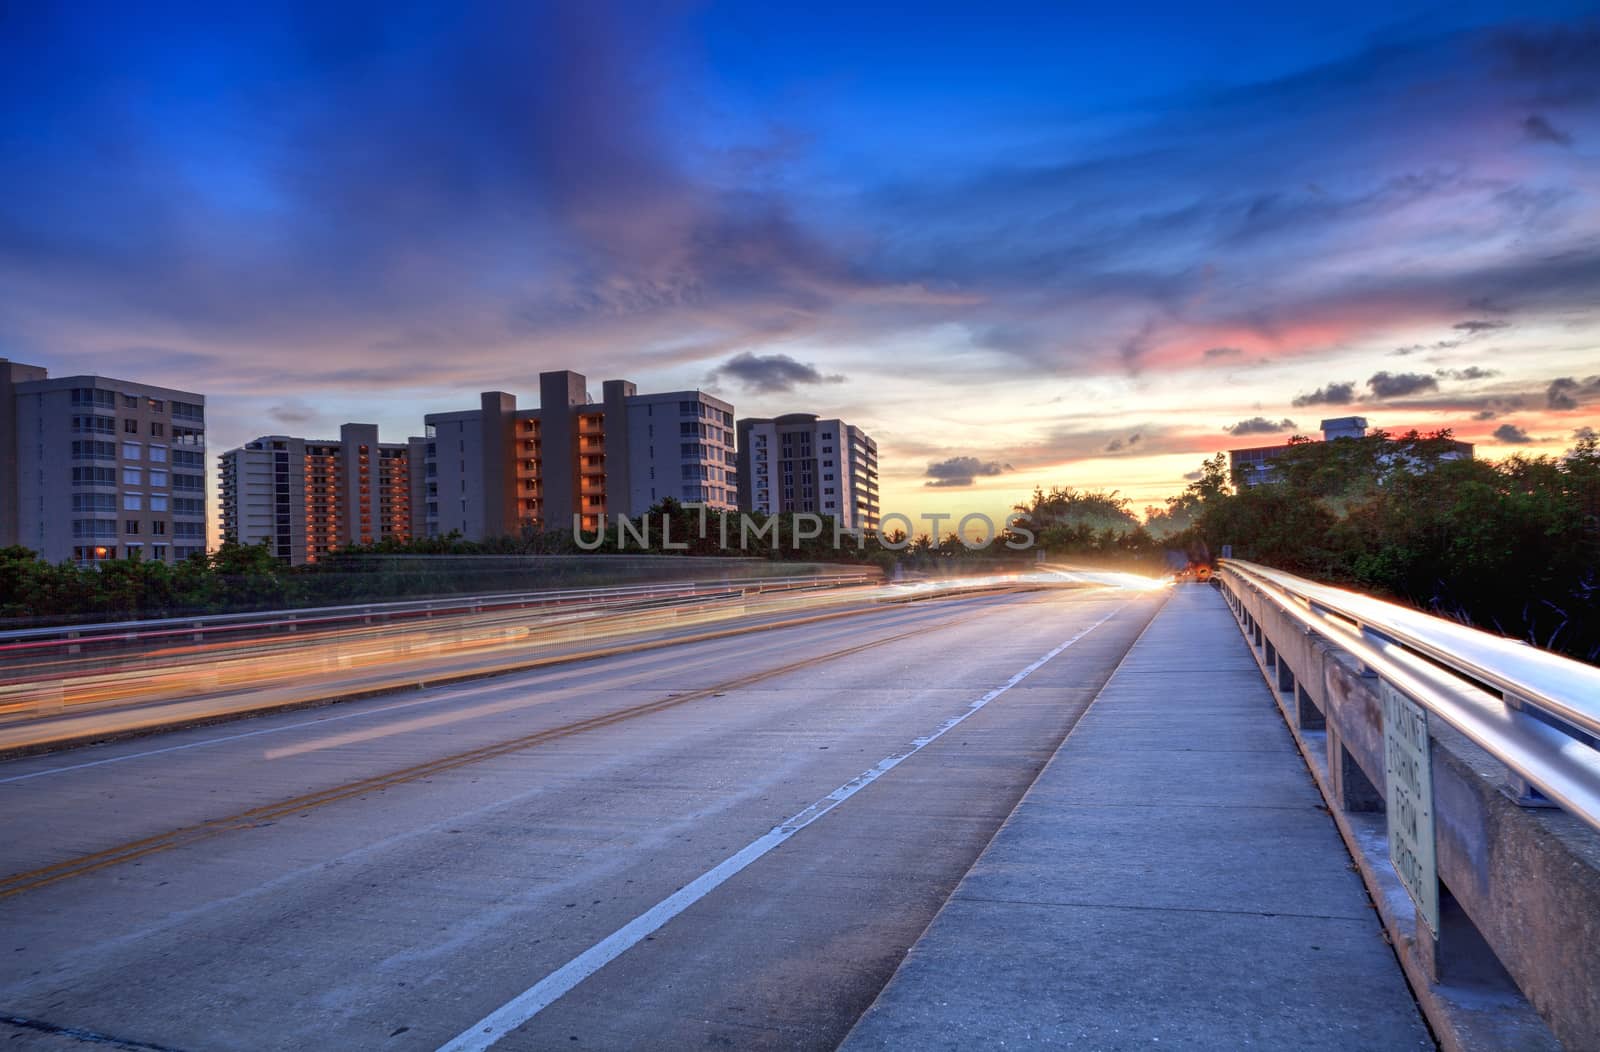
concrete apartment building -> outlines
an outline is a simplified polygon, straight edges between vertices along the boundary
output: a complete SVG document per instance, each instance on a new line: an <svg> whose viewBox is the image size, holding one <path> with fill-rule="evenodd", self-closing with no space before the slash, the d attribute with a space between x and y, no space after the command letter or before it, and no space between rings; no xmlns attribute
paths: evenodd
<svg viewBox="0 0 1600 1052"><path fill-rule="evenodd" d="M1229 450L1230 473L1249 487L1277 481L1279 473L1273 462L1295 445L1287 443L1276 445ZM1365 437L1370 429L1365 417L1351 416L1322 420L1320 426L1325 441ZM1440 457L1445 460L1473 458L1474 444L1452 440L1450 450Z"/></svg>
<svg viewBox="0 0 1600 1052"><path fill-rule="evenodd" d="M748 418L738 421L738 499L740 508L761 514L812 513L832 517L844 528L877 531L880 520L877 443L860 429L837 419L819 419L816 415L796 413L772 418Z"/></svg>
<svg viewBox="0 0 1600 1052"><path fill-rule="evenodd" d="M584 529L595 529L602 515L639 515L665 497L732 511L736 494L733 406L697 390L641 395L629 381L604 381L600 401L592 401L584 375L564 370L540 374L539 408L518 408L514 394L483 392L478 409L427 414L420 498L424 534L434 537L456 531L469 540L516 534L526 528L566 529L577 515Z"/></svg>
<svg viewBox="0 0 1600 1052"><path fill-rule="evenodd" d="M53 562L70 560L86 566L116 558L136 557L171 563L205 551L207 544L204 395L89 374L49 379L46 369L0 359L0 545L21 544Z"/></svg>
<svg viewBox="0 0 1600 1052"><path fill-rule="evenodd" d="M421 438L402 443L380 443L377 425L348 423L341 426L338 440L321 440L279 435L263 436L219 456L223 539L251 546L265 541L276 558L295 565L313 562L338 547L392 540L403 542L414 536L419 525L411 495L414 487L413 446L420 452Z"/></svg>

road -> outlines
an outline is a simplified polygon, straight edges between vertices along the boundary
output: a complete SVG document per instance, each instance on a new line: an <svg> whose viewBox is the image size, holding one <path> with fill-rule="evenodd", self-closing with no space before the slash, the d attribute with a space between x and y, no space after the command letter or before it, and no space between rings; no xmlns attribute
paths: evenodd
<svg viewBox="0 0 1600 1052"><path fill-rule="evenodd" d="M6 1048L240 1049L833 1048L864 1010L1158 607L1159 593L1081 587L937 600L836 620L607 657L458 685L210 726L0 763L0 1036Z"/></svg>

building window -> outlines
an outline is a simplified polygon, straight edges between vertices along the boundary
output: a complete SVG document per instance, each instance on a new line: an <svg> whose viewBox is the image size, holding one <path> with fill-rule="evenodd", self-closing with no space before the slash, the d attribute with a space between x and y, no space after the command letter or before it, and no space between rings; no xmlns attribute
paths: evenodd
<svg viewBox="0 0 1600 1052"><path fill-rule="evenodd" d="M138 460L142 459L142 447L139 443L129 442L122 443L121 455L124 460Z"/></svg>
<svg viewBox="0 0 1600 1052"><path fill-rule="evenodd" d="M129 434L138 434L138 423L137 419L131 418L125 418L123 421L123 432Z"/></svg>
<svg viewBox="0 0 1600 1052"><path fill-rule="evenodd" d="M137 409L139 405L139 398L133 395L123 394L121 400L123 407L129 409Z"/></svg>
<svg viewBox="0 0 1600 1052"><path fill-rule="evenodd" d="M152 462L159 463L163 463L167 461L168 457L168 451L166 447L152 445L148 451L149 455L148 459ZM202 458L201 454L196 453L192 453L187 455L194 457L198 460Z"/></svg>
<svg viewBox="0 0 1600 1052"><path fill-rule="evenodd" d="M115 538L117 530L117 522L113 519L74 519L72 525L72 532L74 537L81 538Z"/></svg>
<svg viewBox="0 0 1600 1052"><path fill-rule="evenodd" d="M114 392L91 389L74 388L71 393L71 404L75 406L115 408L115 396Z"/></svg>
<svg viewBox="0 0 1600 1052"><path fill-rule="evenodd" d="M133 519L124 521L124 534L135 535L140 533L140 520Z"/></svg>
<svg viewBox="0 0 1600 1052"><path fill-rule="evenodd" d="M150 484L153 486L160 486L164 487L168 485L168 473L163 470L152 469L150 472Z"/></svg>
<svg viewBox="0 0 1600 1052"><path fill-rule="evenodd" d="M152 522L152 533L156 535L166 535L167 522L160 520L156 520Z"/></svg>
<svg viewBox="0 0 1600 1052"><path fill-rule="evenodd" d="M116 469L111 467L73 467L72 472L72 480L75 485L116 485Z"/></svg>
<svg viewBox="0 0 1600 1052"><path fill-rule="evenodd" d="M161 494L152 494L150 497L150 510L154 511L163 512L167 511L168 507L168 496Z"/></svg>
<svg viewBox="0 0 1600 1052"><path fill-rule="evenodd" d="M132 485L136 486L142 484L143 472L141 468L124 468L122 474L122 481L124 485Z"/></svg>
<svg viewBox="0 0 1600 1052"><path fill-rule="evenodd" d="M75 493L72 497L72 511L77 512L104 512L115 513L115 493Z"/></svg>
<svg viewBox="0 0 1600 1052"><path fill-rule="evenodd" d="M150 425L150 435L153 437L160 437L164 436L164 424L161 422L156 422L152 421Z"/></svg>
<svg viewBox="0 0 1600 1052"><path fill-rule="evenodd" d="M142 494L136 493L125 493L123 496L123 510L142 510L143 498Z"/></svg>

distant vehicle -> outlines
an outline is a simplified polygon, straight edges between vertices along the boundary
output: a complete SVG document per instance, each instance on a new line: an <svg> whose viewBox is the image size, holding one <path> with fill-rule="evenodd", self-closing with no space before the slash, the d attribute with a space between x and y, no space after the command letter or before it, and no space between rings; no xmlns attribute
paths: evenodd
<svg viewBox="0 0 1600 1052"><path fill-rule="evenodd" d="M1167 550L1166 555L1167 564L1176 583L1190 582L1209 583L1214 573L1214 561L1207 546L1201 541L1189 545L1187 550Z"/></svg>

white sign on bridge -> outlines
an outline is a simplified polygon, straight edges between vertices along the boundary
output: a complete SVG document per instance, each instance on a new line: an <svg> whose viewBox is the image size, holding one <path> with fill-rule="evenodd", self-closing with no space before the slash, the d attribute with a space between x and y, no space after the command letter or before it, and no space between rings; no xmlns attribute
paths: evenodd
<svg viewBox="0 0 1600 1052"><path fill-rule="evenodd" d="M1386 774L1385 795L1390 859L1417 908L1418 915L1436 937L1438 932L1438 898L1433 801L1427 712L1385 681L1381 683Z"/></svg>

